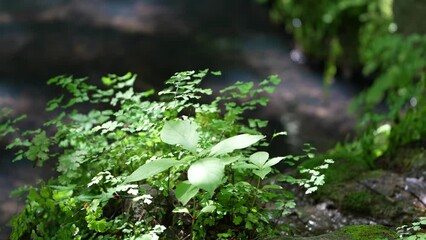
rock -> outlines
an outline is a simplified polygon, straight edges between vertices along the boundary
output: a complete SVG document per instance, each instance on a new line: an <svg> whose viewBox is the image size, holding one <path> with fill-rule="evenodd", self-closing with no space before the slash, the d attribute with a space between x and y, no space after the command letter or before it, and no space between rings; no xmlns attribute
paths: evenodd
<svg viewBox="0 0 426 240"><path fill-rule="evenodd" d="M426 210L426 183L424 177L416 178L412 177L408 177L404 180L406 180L404 189L408 192L410 192L416 199L415 203L418 207L424 209L422 210Z"/></svg>
<svg viewBox="0 0 426 240"><path fill-rule="evenodd" d="M398 174L382 170L376 170L361 175L357 178L341 183L326 185L321 191L321 199L333 201L342 212L348 214L353 214L356 216L367 216L376 223L392 226L398 226L413 221L416 217L425 207L421 201L426 197L426 186L421 178L406 177Z"/></svg>

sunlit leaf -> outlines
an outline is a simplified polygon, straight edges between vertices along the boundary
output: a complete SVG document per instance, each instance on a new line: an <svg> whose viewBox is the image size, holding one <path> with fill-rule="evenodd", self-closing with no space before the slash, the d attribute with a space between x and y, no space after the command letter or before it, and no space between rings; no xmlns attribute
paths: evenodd
<svg viewBox="0 0 426 240"><path fill-rule="evenodd" d="M198 187L203 189L212 194L217 187L221 184L224 176L224 164L221 159L215 158L207 158L198 161L191 165L188 171L188 179L190 183Z"/></svg>
<svg viewBox="0 0 426 240"><path fill-rule="evenodd" d="M281 136L285 136L289 134L285 131L280 131L282 132L275 133L273 134L272 139L274 139L276 137Z"/></svg>
<svg viewBox="0 0 426 240"><path fill-rule="evenodd" d="M201 213L210 213L214 211L215 209L216 211L216 206L212 205L209 205L201 209Z"/></svg>
<svg viewBox="0 0 426 240"><path fill-rule="evenodd" d="M316 186L312 186L314 187L310 187L306 190L305 194L310 194L316 191L317 191L318 187Z"/></svg>
<svg viewBox="0 0 426 240"><path fill-rule="evenodd" d="M115 83L115 80L112 79L108 77L102 77L102 81L105 85L109 86Z"/></svg>
<svg viewBox="0 0 426 240"><path fill-rule="evenodd" d="M241 93L245 94L249 92L249 91L253 86L254 85L253 82L245 82L247 83L242 83L236 87L240 90Z"/></svg>
<svg viewBox="0 0 426 240"><path fill-rule="evenodd" d="M260 168L263 166L268 159L269 157L269 153L263 151L259 151L251 155L249 159L250 161L251 162Z"/></svg>
<svg viewBox="0 0 426 240"><path fill-rule="evenodd" d="M266 167L264 168L253 170L253 173L258 176L262 179L264 179L266 175L270 173L272 169L270 167Z"/></svg>
<svg viewBox="0 0 426 240"><path fill-rule="evenodd" d="M224 140L213 146L210 152L210 156L214 156L226 154L231 152L237 149L241 149L246 148L254 144L260 140L264 138L264 136L260 135L241 134Z"/></svg>
<svg viewBox="0 0 426 240"><path fill-rule="evenodd" d="M232 167L235 169L258 169L258 165L257 167L256 165L244 162L238 162Z"/></svg>
<svg viewBox="0 0 426 240"><path fill-rule="evenodd" d="M160 133L160 137L163 142L174 145L177 144L181 145L185 149L195 152L199 138L199 134L197 132L197 125L189 120L178 120L176 121L167 121L164 126Z"/></svg>
<svg viewBox="0 0 426 240"><path fill-rule="evenodd" d="M165 159L160 159L149 162L145 164L140 167L129 176L128 176L124 182L125 183L126 183L143 180L147 178L151 177L159 173L164 171L173 166L175 166L181 164L181 163L173 159L163 158Z"/></svg>
<svg viewBox="0 0 426 240"><path fill-rule="evenodd" d="M271 185L267 185L263 186L263 189L266 189L264 190L269 189L278 190L283 189L283 187L275 184Z"/></svg>
<svg viewBox="0 0 426 240"><path fill-rule="evenodd" d="M263 165L266 167L270 167L275 165L281 161L282 160L286 158L284 157L276 157L274 158L273 158L268 161Z"/></svg>
<svg viewBox="0 0 426 240"><path fill-rule="evenodd" d="M177 199L183 204L181 205L186 205L190 199L191 199L199 192L199 188L191 184L187 181L183 182L182 182L176 186L175 194Z"/></svg>
<svg viewBox="0 0 426 240"><path fill-rule="evenodd" d="M188 209L183 207L180 207L176 208L171 212L176 213L183 213L190 214Z"/></svg>
<svg viewBox="0 0 426 240"><path fill-rule="evenodd" d="M234 157L230 157L222 158L223 163L226 165L233 163L241 159L241 156L232 156Z"/></svg>

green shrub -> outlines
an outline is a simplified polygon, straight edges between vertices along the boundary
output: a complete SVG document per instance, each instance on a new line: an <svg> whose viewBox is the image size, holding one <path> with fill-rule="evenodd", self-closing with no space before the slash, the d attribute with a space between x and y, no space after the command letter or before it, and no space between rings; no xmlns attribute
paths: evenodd
<svg viewBox="0 0 426 240"><path fill-rule="evenodd" d="M402 239L411 240L419 240L426 239L426 234L424 231L426 227L426 217L420 217L419 220L414 222L410 225L404 225L398 228L398 233Z"/></svg>
<svg viewBox="0 0 426 240"><path fill-rule="evenodd" d="M42 129L25 132L8 147L17 149L16 160L28 159L40 165L49 160L57 160L58 177L38 186L19 189L18 193L27 195L27 203L23 211L12 220L13 228L11 239L159 239L251 239L282 234L283 226L278 225L280 217L295 206L293 194L281 186L280 182L299 184L307 188L307 193L314 191L318 185L323 184L323 176L320 172L332 160L327 160L325 165L316 168L301 170L308 178L298 179L288 176L278 176L275 181L265 180L272 173L278 173L273 168L277 163L293 165L298 159L314 157L308 152L302 156L270 157L267 152L255 150L261 146L268 145L265 137L257 130L265 126L267 122L256 119L244 119L243 113L260 105L265 106L269 100L263 94L272 92L280 80L274 75L259 83L257 89L252 82L239 82L221 91L221 95L209 103L200 103L199 99L213 92L209 89L200 88L199 84L209 71L192 71L177 73L166 82L169 87L154 96L154 91L135 92L132 86L135 79L134 75L117 76L111 75L102 79L107 88L102 89L88 84L85 80L62 76L51 79L48 83L64 87L72 96L62 96L49 102L46 110L60 113L45 124ZM84 109L92 110L78 111L75 105L84 102ZM6 122L4 129L14 131L10 126L13 122Z"/></svg>

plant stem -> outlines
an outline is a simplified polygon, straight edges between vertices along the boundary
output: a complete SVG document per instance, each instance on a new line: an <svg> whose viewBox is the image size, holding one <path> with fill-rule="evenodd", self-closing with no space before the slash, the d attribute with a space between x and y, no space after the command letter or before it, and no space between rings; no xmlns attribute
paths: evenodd
<svg viewBox="0 0 426 240"><path fill-rule="evenodd" d="M259 176L257 183L256 190L256 191L254 195L254 196L251 207L252 209L257 199L258 192L257 194L257 192L260 186L260 182L261 180Z"/></svg>
<svg viewBox="0 0 426 240"><path fill-rule="evenodd" d="M193 213L191 217L192 218L191 223L191 227L192 239L194 240L195 238L194 228L196 215L196 201L193 201Z"/></svg>

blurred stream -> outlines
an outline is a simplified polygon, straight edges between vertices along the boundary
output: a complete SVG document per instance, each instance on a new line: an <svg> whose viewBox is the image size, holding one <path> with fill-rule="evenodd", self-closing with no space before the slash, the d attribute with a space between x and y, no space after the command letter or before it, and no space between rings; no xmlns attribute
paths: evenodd
<svg viewBox="0 0 426 240"><path fill-rule="evenodd" d="M283 81L271 98L270 106L257 111L252 115L271 120L271 131L288 130L289 136L282 142L277 142L274 147L282 154L297 152L304 143L310 143L321 151L328 149L352 131L354 120L346 111L348 104L357 91L355 87L339 81L331 87L329 102L324 99L321 73L316 72L294 61L300 55L292 49L291 42L283 33L283 29L269 23L267 10L254 1L240 0L231 1L221 0L65 0L58 1L47 0L0 0L0 107L8 106L14 109L17 115L25 113L30 116L26 123L28 127L35 127L47 117L43 112L45 102L56 93L44 85L50 77L61 74L71 74L75 76L88 76L95 80L108 73L123 74L130 71L138 74L137 88L160 87L163 81L177 71L208 68L222 71L223 76L205 82L206 86L217 90L236 81L259 81L271 74L278 74ZM11 165L11 152L1 151L0 192L0 239L6 239L10 230L6 226L7 220L23 206L15 200L8 198L10 191L19 186L35 183L36 179L46 178L52 174L51 166L43 169L32 168L32 163L22 162Z"/></svg>

